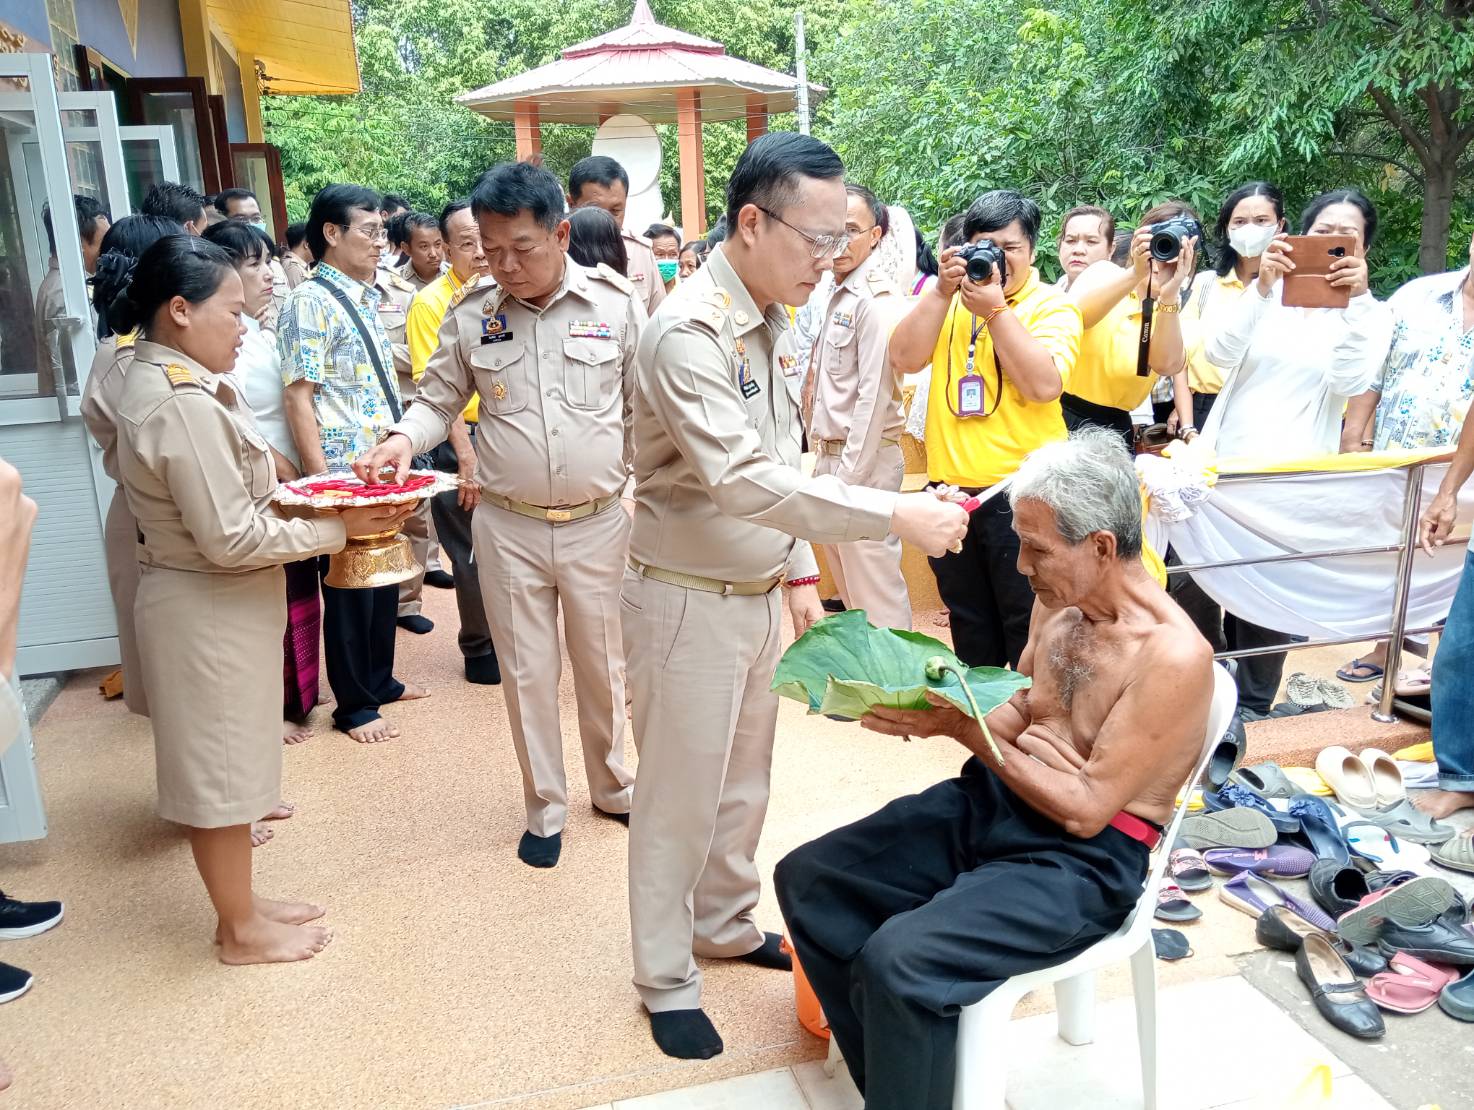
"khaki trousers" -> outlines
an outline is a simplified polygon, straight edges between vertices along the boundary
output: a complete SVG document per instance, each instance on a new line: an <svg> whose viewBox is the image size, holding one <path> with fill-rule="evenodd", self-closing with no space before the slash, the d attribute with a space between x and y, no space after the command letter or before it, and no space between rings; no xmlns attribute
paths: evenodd
<svg viewBox="0 0 1474 1110"><path fill-rule="evenodd" d="M409 539L413 556L422 569L416 576L399 584L397 618L421 613L424 576L431 547L430 499L426 498L420 501L415 512L400 525L400 532Z"/></svg>
<svg viewBox="0 0 1474 1110"><path fill-rule="evenodd" d="M870 623L881 628L912 629L912 614L907 585L901 570L902 547L899 537L889 535L882 541L859 541L835 545L822 545L826 561L846 608L865 610ZM864 485L897 492L901 489L905 466L900 446L882 445ZM840 457L821 454L816 465L816 475L834 474L839 469Z"/></svg>
<svg viewBox="0 0 1474 1110"><path fill-rule="evenodd" d="M482 503L475 509L472 522L474 557L487 616L500 665L513 740L523 778L528 830L539 837L560 833L566 820L567 793L558 702L561 663L557 617L561 601L567 651L572 665L585 769L594 806L611 813L628 812L633 775L622 764L625 721L619 598L621 571L627 560L630 518L618 503L588 518L556 525Z"/></svg>
<svg viewBox="0 0 1474 1110"><path fill-rule="evenodd" d="M781 650L779 589L758 597L726 597L644 579L626 570L622 608L639 768L630 827L629 886L635 984L649 1012L699 1007L701 977L692 957L736 957L758 949L765 938L752 917L761 889L754 858L767 807L778 700L769 688Z"/></svg>

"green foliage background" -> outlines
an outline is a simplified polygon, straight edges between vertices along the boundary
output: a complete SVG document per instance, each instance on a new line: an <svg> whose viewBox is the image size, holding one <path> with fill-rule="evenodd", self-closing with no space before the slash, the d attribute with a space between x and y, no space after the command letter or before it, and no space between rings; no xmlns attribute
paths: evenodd
<svg viewBox="0 0 1474 1110"><path fill-rule="evenodd" d="M811 78L832 91L815 111L813 132L839 149L853 177L908 208L927 232L988 187L1017 187L1041 201L1051 236L1060 212L1077 203L1104 203L1125 226L1157 200L1181 196L1211 221L1224 194L1242 181L1264 177L1284 187L1293 217L1312 195L1330 187L1359 186L1379 204L1383 226L1372 258L1375 284L1384 291L1424 269L1461 264L1474 224L1474 96L1474 31L1467 0L1051 0L804 0ZM490 122L454 104L454 95L552 61L562 48L627 22L630 4L605 0L394 0L360 0L354 5L363 92L343 98L266 97L267 139L281 147L290 214L301 219L314 192L330 181L353 180L401 194L430 212L466 191L483 169L516 153L512 124ZM793 5L770 0L654 0L655 17L671 26L723 41L731 53L784 72L793 69ZM721 211L726 180L746 138L736 121L704 129L709 220ZM544 161L560 176L590 149L592 128L545 126ZM674 128L662 127L665 205L680 206ZM1039 259L1047 275L1053 268L1052 251ZM769 126L793 127L791 116Z"/></svg>

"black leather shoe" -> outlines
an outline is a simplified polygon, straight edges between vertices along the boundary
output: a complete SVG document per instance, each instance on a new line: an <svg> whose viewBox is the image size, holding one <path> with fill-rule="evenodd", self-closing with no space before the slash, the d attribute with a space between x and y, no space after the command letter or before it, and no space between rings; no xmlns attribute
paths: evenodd
<svg viewBox="0 0 1474 1110"><path fill-rule="evenodd" d="M1422 925L1404 925L1390 919L1381 923L1378 940L1380 951L1389 954L1400 951L1420 959L1463 967L1474 967L1474 936L1463 928L1464 912L1462 905L1450 909L1432 921Z"/></svg>
<svg viewBox="0 0 1474 1110"><path fill-rule="evenodd" d="M426 634L433 630L434 624L430 619L418 614L413 614L397 618L396 623L398 627L415 634L421 635Z"/></svg>
<svg viewBox="0 0 1474 1110"><path fill-rule="evenodd" d="M445 571L437 569L427 571L424 576L424 584L438 589L454 589L454 580L452 575Z"/></svg>
<svg viewBox="0 0 1474 1110"><path fill-rule="evenodd" d="M1314 934L1326 938L1357 976L1367 977L1388 969L1388 960L1375 949L1364 946L1355 946L1324 932L1284 905L1275 905L1266 909L1256 921L1255 934L1260 943L1269 948L1292 953L1298 951L1305 937Z"/></svg>
<svg viewBox="0 0 1474 1110"><path fill-rule="evenodd" d="M1363 898L1372 893L1365 873L1354 867L1347 866L1336 860L1322 858L1313 865L1308 877L1310 891L1316 903L1332 917L1337 918L1357 908Z"/></svg>
<svg viewBox="0 0 1474 1110"><path fill-rule="evenodd" d="M1312 934L1307 936L1295 955L1296 973L1308 990L1317 1009L1328 1022L1349 1035L1362 1039L1376 1039L1385 1035L1385 1023L1376 1005L1367 997L1362 983L1356 979L1346 962L1323 934Z"/></svg>

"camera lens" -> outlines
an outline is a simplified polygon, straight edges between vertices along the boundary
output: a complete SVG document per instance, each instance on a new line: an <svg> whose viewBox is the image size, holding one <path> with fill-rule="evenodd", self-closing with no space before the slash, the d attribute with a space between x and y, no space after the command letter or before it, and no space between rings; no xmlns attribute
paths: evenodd
<svg viewBox="0 0 1474 1110"><path fill-rule="evenodd" d="M993 270L992 262L986 254L976 253L967 260L967 276L969 280L978 283L987 282L991 277Z"/></svg>
<svg viewBox="0 0 1474 1110"><path fill-rule="evenodd" d="M1152 258L1158 261L1173 261L1181 254L1182 236L1175 230L1167 229L1154 234L1150 241L1150 253Z"/></svg>

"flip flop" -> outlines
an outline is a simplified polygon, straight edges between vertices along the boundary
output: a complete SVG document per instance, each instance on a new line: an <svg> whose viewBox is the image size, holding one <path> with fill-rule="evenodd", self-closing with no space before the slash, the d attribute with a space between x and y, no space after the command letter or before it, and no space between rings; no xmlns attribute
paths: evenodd
<svg viewBox="0 0 1474 1110"><path fill-rule="evenodd" d="M1301 767L1291 766L1283 769L1287 778L1299 788L1299 792L1319 797L1326 798L1333 796L1333 791L1317 771L1308 767Z"/></svg>
<svg viewBox="0 0 1474 1110"><path fill-rule="evenodd" d="M1431 853L1431 861L1443 867L1464 872L1474 873L1474 833L1466 832L1446 841L1434 848Z"/></svg>
<svg viewBox="0 0 1474 1110"><path fill-rule="evenodd" d="M1401 770L1394 759L1383 750L1375 748L1367 748L1358 757L1371 773L1376 795L1376 808L1381 809L1389 808L1407 799L1407 792L1403 780Z"/></svg>
<svg viewBox="0 0 1474 1110"><path fill-rule="evenodd" d="M1321 751L1316 758L1316 770L1341 801L1356 809L1375 809L1377 804L1377 787L1369 767L1357 756L1343 746L1335 745Z"/></svg>
<svg viewBox="0 0 1474 1110"><path fill-rule="evenodd" d="M1454 837L1458 831L1454 826L1438 822L1406 798L1389 808L1363 813L1364 820L1386 829L1398 838L1426 845L1439 844Z"/></svg>
<svg viewBox="0 0 1474 1110"><path fill-rule="evenodd" d="M1424 961L1400 951L1391 958L1389 970L1373 976L1366 986L1366 993L1379 1007L1396 1013L1415 1014L1431 1008L1438 1000L1444 988L1460 978L1460 972L1441 965Z"/></svg>
<svg viewBox="0 0 1474 1110"><path fill-rule="evenodd" d="M1172 878L1184 891L1195 892L1211 889L1213 882L1211 874L1202 855L1194 849L1182 848L1172 851L1169 857L1169 867Z"/></svg>
<svg viewBox="0 0 1474 1110"><path fill-rule="evenodd" d="M1357 658L1344 667L1337 670L1336 677L1344 682L1357 683L1362 683L1374 681L1383 676L1385 672L1383 667L1369 663Z"/></svg>
<svg viewBox="0 0 1474 1110"><path fill-rule="evenodd" d="M1277 833L1269 817L1258 810L1236 807L1215 812L1202 814L1186 818L1181 825L1180 833L1181 843L1187 847L1200 849L1214 847L1265 848L1276 842Z"/></svg>
<svg viewBox="0 0 1474 1110"><path fill-rule="evenodd" d="M1349 867L1351 861L1350 850L1341 831L1341 821L1350 819L1349 815L1333 801L1307 794L1298 794L1290 799L1289 813L1301 821L1301 837L1319 859L1332 860Z"/></svg>
<svg viewBox="0 0 1474 1110"><path fill-rule="evenodd" d="M1241 767L1232 772L1229 777L1229 782L1240 785L1267 799L1289 798L1301 792L1277 764L1272 762L1265 762L1246 767Z"/></svg>
<svg viewBox="0 0 1474 1110"><path fill-rule="evenodd" d="M1432 854L1423 845L1401 840L1384 828L1364 819L1359 818L1341 825L1341 830L1353 855L1371 861L1379 870L1408 870L1427 875Z"/></svg>
<svg viewBox="0 0 1474 1110"><path fill-rule="evenodd" d="M1157 905L1154 914L1157 919L1177 923L1185 923L1195 921L1202 917L1202 910L1191 902L1176 883L1169 880L1162 883L1159 889Z"/></svg>

